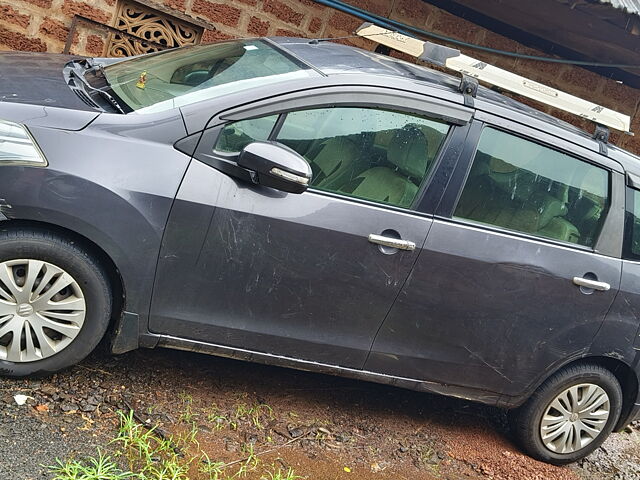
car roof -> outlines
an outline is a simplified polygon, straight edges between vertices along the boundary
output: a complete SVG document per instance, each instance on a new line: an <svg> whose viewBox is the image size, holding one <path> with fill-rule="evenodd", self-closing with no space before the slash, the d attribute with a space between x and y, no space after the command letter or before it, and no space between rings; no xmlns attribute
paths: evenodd
<svg viewBox="0 0 640 480"><path fill-rule="evenodd" d="M270 37L269 39L298 58L326 75L363 74L404 78L420 83L449 90L458 91L461 78L385 55L330 41L316 41L304 38L286 37ZM529 117L547 125L551 134L561 138L573 138L572 142L599 152L599 145L590 134L575 126L557 118L481 85L476 96L480 104L487 105L486 111L492 114L491 107L501 107L519 116ZM611 144L609 150L614 150L616 154L608 156L622 163L624 167L640 173L640 158ZM481 105L476 105L480 109L484 109Z"/></svg>

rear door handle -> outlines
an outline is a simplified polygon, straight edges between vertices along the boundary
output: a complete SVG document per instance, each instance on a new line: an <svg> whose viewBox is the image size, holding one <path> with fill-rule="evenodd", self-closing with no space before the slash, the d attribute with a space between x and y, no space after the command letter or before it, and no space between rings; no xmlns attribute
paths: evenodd
<svg viewBox="0 0 640 480"><path fill-rule="evenodd" d="M416 244L413 242L396 238L373 234L369 234L368 238L369 242L376 244L398 249L403 250L412 251L416 249Z"/></svg>
<svg viewBox="0 0 640 480"><path fill-rule="evenodd" d="M573 283L578 286L600 291L607 291L611 288L609 283L593 280L581 277L573 277Z"/></svg>

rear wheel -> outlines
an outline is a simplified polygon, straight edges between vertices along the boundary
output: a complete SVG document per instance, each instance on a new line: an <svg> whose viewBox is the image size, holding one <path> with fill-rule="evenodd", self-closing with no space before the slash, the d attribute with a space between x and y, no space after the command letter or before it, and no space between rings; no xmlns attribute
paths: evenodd
<svg viewBox="0 0 640 480"><path fill-rule="evenodd" d="M558 465L574 462L588 455L604 442L612 430L620 414L622 402L621 387L613 374L601 366L584 364L572 366L555 374L544 383L539 388L523 406L511 413L512 430L518 442L526 453L539 460Z"/></svg>
<svg viewBox="0 0 640 480"><path fill-rule="evenodd" d="M0 374L17 377L37 374L44 375L66 368L80 361L92 351L104 335L111 316L111 294L107 277L98 263L85 251L74 243L41 230L20 230L0 231Z"/></svg>

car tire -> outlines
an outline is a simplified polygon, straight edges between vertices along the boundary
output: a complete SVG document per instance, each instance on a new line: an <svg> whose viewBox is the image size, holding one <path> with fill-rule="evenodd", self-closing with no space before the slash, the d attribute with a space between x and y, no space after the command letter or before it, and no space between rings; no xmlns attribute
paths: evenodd
<svg viewBox="0 0 640 480"><path fill-rule="evenodd" d="M95 258L75 242L41 229L0 229L0 375L12 377L45 376L73 365L84 359L98 344L106 332L112 314L112 297L107 275ZM13 340L20 335L19 344Z"/></svg>
<svg viewBox="0 0 640 480"><path fill-rule="evenodd" d="M604 442L611 432L619 417L622 404L622 392L619 382L610 371L601 366L593 364L579 364L563 369L546 380L522 406L510 412L509 417L511 429L516 441L525 453L536 459L555 465L565 465L579 460L590 454Z"/></svg>

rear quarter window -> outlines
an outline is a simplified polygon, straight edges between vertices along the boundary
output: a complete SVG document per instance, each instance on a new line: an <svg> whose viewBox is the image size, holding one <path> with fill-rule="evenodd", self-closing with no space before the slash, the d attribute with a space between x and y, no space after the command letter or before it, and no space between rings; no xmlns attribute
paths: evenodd
<svg viewBox="0 0 640 480"><path fill-rule="evenodd" d="M454 213L454 217L555 240L590 247L594 246L608 210L609 202L609 175L607 170L545 146L497 129L484 128L471 169Z"/></svg>
<svg viewBox="0 0 640 480"><path fill-rule="evenodd" d="M626 195L625 231L623 250L623 257L627 259L640 260L640 191L631 188L627 188Z"/></svg>

